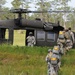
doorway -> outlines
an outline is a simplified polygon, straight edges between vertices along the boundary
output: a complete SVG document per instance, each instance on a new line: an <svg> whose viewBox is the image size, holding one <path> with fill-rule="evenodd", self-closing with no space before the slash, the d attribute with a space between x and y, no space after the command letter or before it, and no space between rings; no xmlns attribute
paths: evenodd
<svg viewBox="0 0 75 75"><path fill-rule="evenodd" d="M25 37L26 39L29 35L29 32L32 32L34 37L34 30L32 30L28 29L27 31L26 29L26 37ZM25 43L27 47L27 40L25 40Z"/></svg>

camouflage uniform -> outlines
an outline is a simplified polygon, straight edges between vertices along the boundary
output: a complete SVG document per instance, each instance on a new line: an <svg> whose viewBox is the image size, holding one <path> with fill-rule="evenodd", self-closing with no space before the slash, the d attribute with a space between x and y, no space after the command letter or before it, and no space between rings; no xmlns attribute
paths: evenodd
<svg viewBox="0 0 75 75"><path fill-rule="evenodd" d="M46 60L48 64L48 75L58 75L58 68L60 68L61 62L60 60L61 58L59 47L60 46L54 46L53 50L51 51L53 52L48 53L47 57L46 55Z"/></svg>
<svg viewBox="0 0 75 75"><path fill-rule="evenodd" d="M57 41L57 44L60 48L61 53L64 54L65 52L64 46L65 46L66 39L65 38L64 31L60 31L59 34Z"/></svg>
<svg viewBox="0 0 75 75"><path fill-rule="evenodd" d="M48 53L45 60L46 60L48 69L48 75L52 74L50 73L51 67L51 63L50 62L52 54L52 50L50 49L49 48Z"/></svg>
<svg viewBox="0 0 75 75"><path fill-rule="evenodd" d="M50 49L49 48L48 53L45 60L46 60L47 63L50 62L50 59L52 55L52 50Z"/></svg>
<svg viewBox="0 0 75 75"><path fill-rule="evenodd" d="M70 32L72 42L72 46L73 46L75 38L74 40L74 33L72 32L70 27L68 28L69 30L69 34Z"/></svg>
<svg viewBox="0 0 75 75"><path fill-rule="evenodd" d="M61 65L61 57L60 50L59 46L54 46L53 51L53 53L51 58L57 58L58 64L59 69Z"/></svg>
<svg viewBox="0 0 75 75"><path fill-rule="evenodd" d="M27 46L31 46L32 47L36 44L35 39L35 38L36 37L32 36L32 32L30 32L28 37L27 38L27 44L28 42Z"/></svg>
<svg viewBox="0 0 75 75"><path fill-rule="evenodd" d="M65 32L66 44L65 45L66 47L65 48L66 50L70 50L71 49L73 44L72 45L71 35L68 29L66 29Z"/></svg>

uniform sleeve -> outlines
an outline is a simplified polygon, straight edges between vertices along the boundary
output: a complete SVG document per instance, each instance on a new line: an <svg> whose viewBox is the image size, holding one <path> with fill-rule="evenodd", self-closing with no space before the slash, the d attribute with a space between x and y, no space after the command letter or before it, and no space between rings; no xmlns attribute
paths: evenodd
<svg viewBox="0 0 75 75"><path fill-rule="evenodd" d="M46 62L48 62L48 54L45 59Z"/></svg>
<svg viewBox="0 0 75 75"><path fill-rule="evenodd" d="M28 39L30 37L28 36L26 39Z"/></svg>
<svg viewBox="0 0 75 75"><path fill-rule="evenodd" d="M72 31L71 34L73 42L74 44L74 38L75 40L74 36L74 33Z"/></svg>
<svg viewBox="0 0 75 75"><path fill-rule="evenodd" d="M36 43L36 41L34 36L33 35L33 40L34 46Z"/></svg>

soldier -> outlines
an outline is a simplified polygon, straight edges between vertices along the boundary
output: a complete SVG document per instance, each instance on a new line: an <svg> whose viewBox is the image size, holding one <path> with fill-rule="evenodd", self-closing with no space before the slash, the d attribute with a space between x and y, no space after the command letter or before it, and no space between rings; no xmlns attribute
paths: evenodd
<svg viewBox="0 0 75 75"><path fill-rule="evenodd" d="M49 48L48 53L46 57L46 62L48 63L49 62L52 55L52 50L50 49Z"/></svg>
<svg viewBox="0 0 75 75"><path fill-rule="evenodd" d="M60 69L61 61L61 57L60 50L59 46L54 46L53 50L53 54L52 54L51 58L55 58L58 59L54 62L50 62L52 63L57 63L57 64ZM56 61L57 61L58 62L56 62Z"/></svg>
<svg viewBox="0 0 75 75"><path fill-rule="evenodd" d="M71 31L71 27L68 28L68 29L71 36L72 44L73 46L74 42L74 33Z"/></svg>
<svg viewBox="0 0 75 75"><path fill-rule="evenodd" d="M34 37L32 32L29 32L29 36L27 38L27 46L31 46L32 47L36 44L35 37Z"/></svg>
<svg viewBox="0 0 75 75"><path fill-rule="evenodd" d="M72 48L72 44L71 35L68 29L65 29L65 33L64 33L66 41L65 47L66 46L65 48L67 51L71 49Z"/></svg>
<svg viewBox="0 0 75 75"><path fill-rule="evenodd" d="M48 75L52 74L51 73L51 62L50 62L52 54L52 50L50 49L49 48L48 53L45 60L46 60L48 69Z"/></svg>
<svg viewBox="0 0 75 75"><path fill-rule="evenodd" d="M62 54L65 54L65 49L64 48L66 40L65 37L64 33L66 32L63 31L59 31L59 35L57 41L57 45L59 45L60 49Z"/></svg>
<svg viewBox="0 0 75 75"><path fill-rule="evenodd" d="M61 59L60 53L59 46L54 46L53 50L50 49L48 55L46 56L46 60L48 64L48 75L54 75L52 74L57 75L58 71L58 67L59 69L61 64L60 58Z"/></svg>

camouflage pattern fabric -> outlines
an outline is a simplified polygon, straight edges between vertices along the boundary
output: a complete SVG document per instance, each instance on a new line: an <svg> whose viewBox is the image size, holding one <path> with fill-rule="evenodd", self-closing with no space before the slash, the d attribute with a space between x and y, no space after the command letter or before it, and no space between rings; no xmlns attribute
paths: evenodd
<svg viewBox="0 0 75 75"><path fill-rule="evenodd" d="M28 42L27 46L31 46L32 47L36 44L35 37L33 36L28 36L27 39L27 44Z"/></svg>

